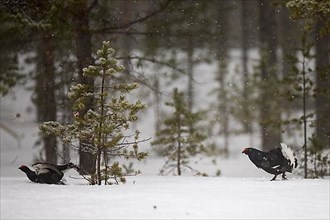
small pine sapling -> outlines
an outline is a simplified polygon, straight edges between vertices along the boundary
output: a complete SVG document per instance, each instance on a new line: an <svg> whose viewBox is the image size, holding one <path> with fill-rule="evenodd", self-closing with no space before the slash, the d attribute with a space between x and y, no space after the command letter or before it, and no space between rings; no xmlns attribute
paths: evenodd
<svg viewBox="0 0 330 220"><path fill-rule="evenodd" d="M91 91L85 84L78 84L71 87L68 96L73 102L73 110L74 120L72 124L65 125L52 121L46 122L41 125L40 129L47 134L54 134L60 138L64 142L69 143L73 146L81 140L87 140L87 143L80 145L84 147L82 150L96 155L96 173L91 175L90 183L101 185L103 179L105 184L113 184L109 179L113 179L114 183L125 182L125 174L119 162L115 161L110 165L109 159L120 157L125 159L134 158L142 161L148 154L144 152L139 152L138 148L138 144L146 140L139 140L139 132L137 129L134 134L127 134L132 123L138 120L137 113L146 107L139 100L134 103L130 103L125 96L138 87L138 83L124 84L118 82L119 77L118 73L123 71L124 68L118 64L116 59L110 56L115 52L110 46L110 42L103 42L102 48L97 51L97 59L96 64L83 69L84 75L94 79L95 90ZM85 115L80 115L81 110L84 109L91 95L95 100L93 109L89 109ZM103 161L103 167L100 166Z"/></svg>
<svg viewBox="0 0 330 220"><path fill-rule="evenodd" d="M206 150L202 142L206 138L197 128L196 124L201 120L200 113L192 113L188 111L183 98L183 93L178 92L178 90L174 88L173 97L173 102L166 103L167 106L174 108L174 113L169 117L163 121L163 127L157 134L157 139L151 145L163 148L161 152L167 159L160 171L161 176L172 172L177 175L181 175L183 167L201 174L189 166L189 158L206 151Z"/></svg>
<svg viewBox="0 0 330 220"><path fill-rule="evenodd" d="M312 50L313 44L309 42L307 37L307 33L305 30L301 40L301 47L297 50L301 53L301 57L293 56L288 56L288 58L292 64L292 70L286 74L286 75L283 79L283 83L286 87L285 93L289 102L294 102L296 106L302 106L302 115L299 117L292 118L285 121L283 124L288 125L298 125L298 128L301 124L303 125L304 149L303 155L304 167L304 177L307 178L308 174L308 133L307 128L309 122L311 127L314 125L311 123L314 119L314 112L308 113L308 102L313 95L314 85L312 78L314 74L314 70L312 69L310 64L313 59Z"/></svg>

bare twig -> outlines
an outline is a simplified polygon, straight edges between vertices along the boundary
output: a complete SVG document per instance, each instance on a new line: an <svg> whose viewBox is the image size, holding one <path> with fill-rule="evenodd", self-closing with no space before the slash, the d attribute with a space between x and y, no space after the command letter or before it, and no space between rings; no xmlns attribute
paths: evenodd
<svg viewBox="0 0 330 220"><path fill-rule="evenodd" d="M139 141L129 142L128 142L117 144L118 146L127 145L138 144L139 143L146 142L152 139L150 138L146 139L144 139Z"/></svg>
<svg viewBox="0 0 330 220"><path fill-rule="evenodd" d="M99 0L95 0L88 6L87 11L89 12L90 11L97 5L98 1Z"/></svg>
<svg viewBox="0 0 330 220"><path fill-rule="evenodd" d="M107 27L100 29L96 30L92 30L92 33L96 33L103 32L111 30L115 30L128 28L133 25L139 23L141 23L147 20L156 15L167 8L167 6L174 0L167 0L167 1L165 4L155 11L150 13L145 16L129 22L125 24L117 25L118 26Z"/></svg>
<svg viewBox="0 0 330 220"><path fill-rule="evenodd" d="M153 58L149 58L136 56L128 56L126 57L116 57L117 60L135 60L133 59L138 60L147 61L153 63L160 64L164 66L170 67L170 68L179 72L186 75L187 73L183 70L178 68L171 64L170 63L161 61Z"/></svg>

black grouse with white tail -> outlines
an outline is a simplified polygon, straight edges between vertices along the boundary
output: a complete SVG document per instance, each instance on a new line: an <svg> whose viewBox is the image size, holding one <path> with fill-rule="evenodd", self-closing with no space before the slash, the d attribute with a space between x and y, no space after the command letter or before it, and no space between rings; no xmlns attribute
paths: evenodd
<svg viewBox="0 0 330 220"><path fill-rule="evenodd" d="M78 168L75 164L71 163L72 162L62 165L56 165L48 163L42 162L38 162L32 165L32 167L36 170L34 171L30 170L27 166L23 165L19 167L20 170L24 172L27 176L29 180L36 183L57 184L62 184L61 180L63 177L65 172L70 169L74 168L74 169L78 170Z"/></svg>
<svg viewBox="0 0 330 220"><path fill-rule="evenodd" d="M286 172L292 172L294 168L296 168L298 164L296 159L293 154L292 150L285 145L286 144L281 143L279 147L270 150L266 152L258 150L259 149L249 148L245 148L242 153L246 154L249 158L257 167L262 169L268 173L276 175L270 180L275 180L277 176L277 175L282 174L282 179L286 179L285 171Z"/></svg>

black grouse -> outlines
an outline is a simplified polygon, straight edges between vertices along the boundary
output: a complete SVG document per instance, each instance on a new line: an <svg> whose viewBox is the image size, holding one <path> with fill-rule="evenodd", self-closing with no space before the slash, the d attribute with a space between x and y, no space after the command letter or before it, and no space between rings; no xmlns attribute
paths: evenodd
<svg viewBox="0 0 330 220"><path fill-rule="evenodd" d="M60 180L63 178L65 172L70 169L73 168L77 170L78 170L78 168L75 164L71 163L72 162L62 165L56 165L44 162L38 162L32 165L32 167L36 170L34 171L30 170L27 166L23 165L19 167L20 170L24 172L27 176L29 180L36 183L57 184L62 184L64 183Z"/></svg>
<svg viewBox="0 0 330 220"><path fill-rule="evenodd" d="M293 154L292 150L285 145L286 144L281 143L279 147L270 150L266 152L258 150L259 149L249 148L245 148L242 153L246 154L249 158L257 167L262 169L268 173L276 175L270 180L275 180L277 176L277 175L282 174L282 179L286 179L285 171L286 172L292 172L293 168L296 168L298 164L296 159Z"/></svg>

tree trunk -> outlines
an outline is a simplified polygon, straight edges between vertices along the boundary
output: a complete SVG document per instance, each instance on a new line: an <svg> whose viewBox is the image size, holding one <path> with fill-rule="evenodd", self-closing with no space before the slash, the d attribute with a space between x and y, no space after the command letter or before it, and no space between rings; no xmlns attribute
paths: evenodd
<svg viewBox="0 0 330 220"><path fill-rule="evenodd" d="M155 74L153 78L154 78L154 100L155 116L155 125L156 135L161 129L161 101L160 86L159 77Z"/></svg>
<svg viewBox="0 0 330 220"><path fill-rule="evenodd" d="M37 105L38 121L41 122L52 121L56 121L56 111L55 90L54 55L54 48L52 36L50 30L41 31L41 43L39 53L40 60L39 63L39 72L37 78L37 83L36 87L37 93ZM57 146L56 137L53 135L43 135L42 139L43 141L43 148L45 151L45 159L47 162L57 164Z"/></svg>
<svg viewBox="0 0 330 220"><path fill-rule="evenodd" d="M218 32L218 36L219 38L217 48L217 55L218 67L216 80L217 80L219 84L218 103L218 113L220 120L220 131L219 133L223 135L224 141L224 151L225 157L229 157L229 122L228 103L227 96L226 79L228 72L228 58L229 44L228 46L229 40L229 29L228 25L229 21L229 14L225 11L223 11L222 7L230 7L231 2L227 1L229 2L224 2L224 5L219 5L218 11L222 11L224 12L218 15L218 21L221 28Z"/></svg>
<svg viewBox="0 0 330 220"><path fill-rule="evenodd" d="M76 48L77 64L79 76L79 81L83 84L88 85L91 92L95 91L94 90L94 83L92 79L87 77L83 76L83 68L87 67L93 63L92 56L91 57L92 52L91 35L89 28L89 13L87 5L87 1L83 0L78 4L76 6L74 17L74 24L75 40ZM90 174L95 173L96 155L89 152L83 150L84 146L89 145L94 143L88 138L80 140L80 144L79 153L80 158L79 165L80 163L81 174ZM89 110L87 109L93 109L94 104L93 102L93 98L89 99L85 109L80 113L81 117Z"/></svg>
<svg viewBox="0 0 330 220"><path fill-rule="evenodd" d="M59 89L59 97L61 104L61 110L62 112L60 122L61 120L61 124L65 125L71 123L72 123L72 109L71 104L67 96L67 92L69 89L71 74L68 74L63 72L60 77L60 83L61 85ZM63 142L62 143L62 153L61 151L62 158L62 162L65 163L69 162L71 160L70 151L70 144Z"/></svg>
<svg viewBox="0 0 330 220"><path fill-rule="evenodd" d="M280 126L281 120L281 113L279 107L281 106L276 106L276 100L277 96L276 91L276 83L277 79L276 66L277 62L276 51L277 42L276 33L276 16L275 9L272 5L273 1L267 0L259 0L259 13L260 28L259 32L260 36L261 68L262 89L261 94L261 127L262 145L264 150L268 150L274 147L274 146L278 146L281 141L281 130Z"/></svg>
<svg viewBox="0 0 330 220"><path fill-rule="evenodd" d="M322 21L319 21L316 28L316 74L316 136L324 148L327 146L330 147L330 69L330 33L323 36L320 35L320 28L323 26Z"/></svg>
<svg viewBox="0 0 330 220"><path fill-rule="evenodd" d="M178 147L177 152L177 170L179 177L181 174L181 153L182 151L181 146L182 148L181 143L181 125L180 114L178 114L177 123L177 131L178 129L177 143Z"/></svg>
<svg viewBox="0 0 330 220"><path fill-rule="evenodd" d="M241 35L242 60L243 84L243 100L244 98L246 104L242 106L243 108L244 121L243 122L244 131L248 133L250 140L250 146L253 146L252 123L250 109L248 104L249 96L249 83L248 78L249 80L248 63L248 48L249 50L248 41L249 36L248 23L249 16L248 13L248 8L247 8L249 3L245 0L241 0L241 26L242 30Z"/></svg>
<svg viewBox="0 0 330 220"><path fill-rule="evenodd" d="M219 115L221 119L221 125L220 134L222 134L224 139L224 153L225 157L229 157L229 123L228 104L226 86L226 82L225 78L228 72L227 68L227 64L228 60L227 61L227 56L224 52L224 54L220 56L220 58L218 66L218 76L217 78L219 82L220 89L218 97L219 101L219 108L218 106ZM228 51L224 50L222 50L226 52Z"/></svg>
<svg viewBox="0 0 330 220"><path fill-rule="evenodd" d="M286 58L288 57L286 56L295 54L299 41L297 41L297 34L301 34L297 27L298 25L293 22L290 18L290 13L288 9L289 8L281 8L280 18L279 20L280 24L279 31L279 35L280 41L279 39L278 45L281 47L282 53L281 57L282 71L283 76L285 76L291 71L292 65L292 61Z"/></svg>
<svg viewBox="0 0 330 220"><path fill-rule="evenodd" d="M193 36L189 36L188 38L187 53L187 65L188 83L187 91L188 101L188 111L191 112L193 111L194 101L193 81L194 59L193 61L194 47Z"/></svg>
<svg viewBox="0 0 330 220"><path fill-rule="evenodd" d="M132 2L122 1L120 1L119 4L123 11L123 13L119 15L120 20L125 24L125 23L129 23L130 21L134 20L133 13L132 15L133 7ZM122 54L123 52L123 57L129 57L132 49L133 44L133 40L132 36L128 35L122 35L119 39L119 41ZM127 75L131 74L132 70L131 66L131 62L129 58L123 60L123 65L125 69L125 73L127 73ZM122 80L126 80L128 78L127 76Z"/></svg>

